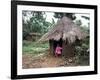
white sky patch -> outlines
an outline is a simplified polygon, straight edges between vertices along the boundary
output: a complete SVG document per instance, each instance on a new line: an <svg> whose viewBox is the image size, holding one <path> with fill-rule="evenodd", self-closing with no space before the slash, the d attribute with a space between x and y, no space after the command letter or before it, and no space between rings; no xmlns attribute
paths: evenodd
<svg viewBox="0 0 100 80"><path fill-rule="evenodd" d="M75 14L76 18L76 20L81 20L82 24L82 26L88 26L89 20L87 20L81 17L82 16L90 17L90 15L88 14Z"/></svg>
<svg viewBox="0 0 100 80"><path fill-rule="evenodd" d="M53 18L56 23L58 21L56 20L58 19L54 18L54 12L46 12L47 17L46 20L46 21L51 22L52 22L52 20Z"/></svg>

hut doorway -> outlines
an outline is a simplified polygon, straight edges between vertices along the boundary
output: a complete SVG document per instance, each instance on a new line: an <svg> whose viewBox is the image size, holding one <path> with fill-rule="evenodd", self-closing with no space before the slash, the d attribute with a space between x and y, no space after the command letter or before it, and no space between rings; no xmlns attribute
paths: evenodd
<svg viewBox="0 0 100 80"><path fill-rule="evenodd" d="M55 40L49 40L50 46L50 54L51 52L54 56L55 54L55 50L58 44L61 48L63 45L63 40L61 39L57 41ZM61 51L62 53L62 50Z"/></svg>
<svg viewBox="0 0 100 80"><path fill-rule="evenodd" d="M55 39L53 45L54 50L54 54L55 54L57 46L61 47L62 48L62 45L63 41L60 37L60 40L56 41ZM62 49L61 50L61 55L62 53Z"/></svg>
<svg viewBox="0 0 100 80"><path fill-rule="evenodd" d="M58 44L61 48L62 46L62 39L61 39L57 41L55 39L54 41L54 45L53 43L54 49L55 50Z"/></svg>

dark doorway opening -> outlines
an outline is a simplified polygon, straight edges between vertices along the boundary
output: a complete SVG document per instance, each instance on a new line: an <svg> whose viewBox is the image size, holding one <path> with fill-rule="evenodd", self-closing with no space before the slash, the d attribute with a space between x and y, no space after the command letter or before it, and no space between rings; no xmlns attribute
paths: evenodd
<svg viewBox="0 0 100 80"><path fill-rule="evenodd" d="M63 41L60 37L60 41L59 39L58 41L54 40L53 48L54 46L54 53L55 51L55 50L58 44L61 48L62 46ZM62 50L61 51L62 53Z"/></svg>

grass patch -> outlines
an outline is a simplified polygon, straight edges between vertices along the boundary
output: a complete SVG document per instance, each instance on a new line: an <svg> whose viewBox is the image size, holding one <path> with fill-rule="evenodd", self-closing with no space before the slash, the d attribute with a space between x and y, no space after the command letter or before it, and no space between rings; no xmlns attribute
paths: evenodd
<svg viewBox="0 0 100 80"><path fill-rule="evenodd" d="M49 44L47 43L38 43L30 41L23 41L23 54L31 54L35 55L43 53L49 48Z"/></svg>

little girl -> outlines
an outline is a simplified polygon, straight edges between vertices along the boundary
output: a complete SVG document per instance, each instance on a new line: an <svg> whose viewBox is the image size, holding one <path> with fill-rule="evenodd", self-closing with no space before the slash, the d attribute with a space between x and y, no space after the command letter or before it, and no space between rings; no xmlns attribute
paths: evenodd
<svg viewBox="0 0 100 80"><path fill-rule="evenodd" d="M55 56L61 55L61 51L62 49L58 44L55 50Z"/></svg>

